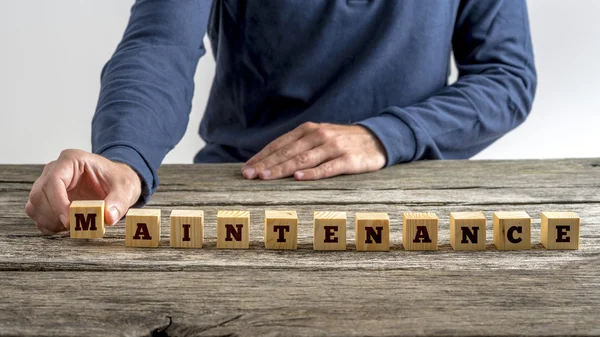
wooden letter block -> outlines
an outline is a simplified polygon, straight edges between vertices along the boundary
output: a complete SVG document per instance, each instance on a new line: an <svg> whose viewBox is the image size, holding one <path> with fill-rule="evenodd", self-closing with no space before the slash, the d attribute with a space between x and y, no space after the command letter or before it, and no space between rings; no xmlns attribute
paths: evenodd
<svg viewBox="0 0 600 337"><path fill-rule="evenodd" d="M450 212L450 243L454 250L486 250L486 219L484 214L480 212Z"/></svg>
<svg viewBox="0 0 600 337"><path fill-rule="evenodd" d="M296 211L271 211L267 210L265 213L265 225L264 229L265 249L278 249L293 250L297 249L298 225L298 219Z"/></svg>
<svg viewBox="0 0 600 337"><path fill-rule="evenodd" d="M159 246L161 229L161 211L158 209L130 209L127 214L126 219L126 246L131 247L152 247L154 248Z"/></svg>
<svg viewBox="0 0 600 337"><path fill-rule="evenodd" d="M434 213L403 212L403 245L405 250L438 250L438 216Z"/></svg>
<svg viewBox="0 0 600 337"><path fill-rule="evenodd" d="M250 218L249 211L218 211L217 218L217 248L234 249L249 249L249 229Z"/></svg>
<svg viewBox="0 0 600 337"><path fill-rule="evenodd" d="M203 243L204 221L204 212L200 210L172 210L170 217L170 247L187 248L202 248Z"/></svg>
<svg viewBox="0 0 600 337"><path fill-rule="evenodd" d="M496 212L494 215L494 221L493 236L494 244L498 250L527 250L531 248L531 217L525 212Z"/></svg>
<svg viewBox="0 0 600 337"><path fill-rule="evenodd" d="M387 213L356 213L355 218L355 242L357 251L389 251L390 243L390 227L389 218Z"/></svg>
<svg viewBox="0 0 600 337"><path fill-rule="evenodd" d="M70 206L70 238L103 238L105 233L104 216L104 200L99 200L97 201L73 201Z"/></svg>
<svg viewBox="0 0 600 337"><path fill-rule="evenodd" d="M541 216L541 231L540 233L542 245L547 249L556 249L560 250L575 249L579 249L580 218L576 213L570 212L543 212Z"/></svg>
<svg viewBox="0 0 600 337"><path fill-rule="evenodd" d="M345 212L325 212L319 211L314 213L313 230L314 230L313 237L313 246L314 250L346 250L346 240L347 220Z"/></svg>

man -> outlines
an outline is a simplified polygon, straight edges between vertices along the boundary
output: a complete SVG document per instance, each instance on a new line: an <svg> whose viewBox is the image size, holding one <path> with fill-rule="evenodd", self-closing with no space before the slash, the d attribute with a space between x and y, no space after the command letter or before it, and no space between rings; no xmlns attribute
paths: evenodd
<svg viewBox="0 0 600 337"><path fill-rule="evenodd" d="M186 129L194 89L193 79L198 60L205 52L201 39L208 33L216 62L216 73L200 132L207 145L195 156L195 162L246 162L241 172L246 179L275 179L292 176L299 181L378 170L382 167L415 160L469 158L521 123L529 112L537 85L525 0L405 0L137 0L132 9L130 21L118 49L103 70L100 97L92 125L92 154L76 150L65 150L57 160L48 164L32 189L26 211L42 232L50 234L68 229L68 207L72 199L105 199L106 221L110 226L119 220L133 204L145 204L159 184L156 172L166 154L177 144ZM460 73L456 83L447 86L451 50Z"/></svg>

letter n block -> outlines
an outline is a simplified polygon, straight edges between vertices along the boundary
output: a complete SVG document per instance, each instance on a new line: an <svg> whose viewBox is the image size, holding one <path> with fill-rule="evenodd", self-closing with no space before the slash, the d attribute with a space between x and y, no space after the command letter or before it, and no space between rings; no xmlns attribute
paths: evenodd
<svg viewBox="0 0 600 337"><path fill-rule="evenodd" d="M90 201L73 201L70 206L70 238L103 238L105 233L104 218L104 200Z"/></svg>
<svg viewBox="0 0 600 337"><path fill-rule="evenodd" d="M542 245L547 249L567 250L570 249L579 249L580 218L576 213L570 212L542 212L541 217L541 229L540 233Z"/></svg>
<svg viewBox="0 0 600 337"><path fill-rule="evenodd" d="M232 249L249 249L249 229L250 218L249 211L218 211L217 218L217 248Z"/></svg>
<svg viewBox="0 0 600 337"><path fill-rule="evenodd" d="M328 212L318 211L314 212L313 231L314 229L313 238L313 246L314 250L346 250L346 241L347 221L346 212Z"/></svg>
<svg viewBox="0 0 600 337"><path fill-rule="evenodd" d="M390 225L389 218L387 213L356 213L355 218L355 242L357 251L389 251L390 243Z"/></svg>
<svg viewBox="0 0 600 337"><path fill-rule="evenodd" d="M265 224L264 231L265 249L276 249L293 250L297 249L298 225L298 219L296 211L271 211L267 210L265 213Z"/></svg>
<svg viewBox="0 0 600 337"><path fill-rule="evenodd" d="M126 219L126 246L131 247L150 247L155 248L159 246L161 230L161 211L158 209L130 209L127 214Z"/></svg>
<svg viewBox="0 0 600 337"><path fill-rule="evenodd" d="M527 250L531 249L531 219L527 212L498 212L494 213L494 221L493 236L494 244L498 250Z"/></svg>
<svg viewBox="0 0 600 337"><path fill-rule="evenodd" d="M438 250L438 216L434 213L403 212L403 245L405 250Z"/></svg>
<svg viewBox="0 0 600 337"><path fill-rule="evenodd" d="M450 244L454 250L486 250L486 218L484 214L480 212L450 212Z"/></svg>
<svg viewBox="0 0 600 337"><path fill-rule="evenodd" d="M204 212L200 210L172 210L170 217L170 247L187 248L202 248L203 243L204 223Z"/></svg>

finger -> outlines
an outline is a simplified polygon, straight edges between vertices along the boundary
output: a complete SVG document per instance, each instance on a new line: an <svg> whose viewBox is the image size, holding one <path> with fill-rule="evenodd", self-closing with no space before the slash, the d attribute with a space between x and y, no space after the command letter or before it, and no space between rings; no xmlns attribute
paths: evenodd
<svg viewBox="0 0 600 337"><path fill-rule="evenodd" d="M42 188L42 190L46 197L54 215L57 216L65 228L69 229L69 212L70 202L65 184L61 179L50 174Z"/></svg>
<svg viewBox="0 0 600 337"><path fill-rule="evenodd" d="M331 177L336 176L342 174L349 173L348 166L348 161L346 156L342 156L323 163L315 168L297 171L294 175L295 180L317 180Z"/></svg>
<svg viewBox="0 0 600 337"><path fill-rule="evenodd" d="M39 231L43 233L41 234L48 235L53 235L62 233L66 232L65 230L58 232L53 232L47 229L36 222L35 224Z"/></svg>
<svg viewBox="0 0 600 337"><path fill-rule="evenodd" d="M303 124L291 131L281 136L267 145L264 149L248 160L243 166L244 169L255 164L270 155L284 146L303 137L306 133L318 127L318 124L309 122Z"/></svg>
<svg viewBox="0 0 600 337"><path fill-rule="evenodd" d="M330 144L324 144L308 151L303 152L291 159L260 173L258 178L265 180L279 179L293 175L297 171L310 168L313 168L326 161L339 157L342 154L339 148Z"/></svg>
<svg viewBox="0 0 600 337"><path fill-rule="evenodd" d="M133 196L133 193L128 190L125 186L121 186L111 190L105 199L105 223L111 226L115 224L124 216L125 216L129 208L137 201L137 197Z"/></svg>
<svg viewBox="0 0 600 337"><path fill-rule="evenodd" d="M30 200L30 206L26 206L27 215L37 224L38 228L40 227L45 228L48 232L55 233L64 232L67 228L63 225L58 216L54 212L45 194L42 192L38 195L34 196L35 199Z"/></svg>

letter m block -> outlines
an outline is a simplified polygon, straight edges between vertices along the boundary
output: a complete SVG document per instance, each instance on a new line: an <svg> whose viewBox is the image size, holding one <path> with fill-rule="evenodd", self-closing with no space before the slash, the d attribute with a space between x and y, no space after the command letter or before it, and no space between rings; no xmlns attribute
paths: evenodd
<svg viewBox="0 0 600 337"><path fill-rule="evenodd" d="M72 201L70 208L70 238L103 238L105 233L104 218L104 200L87 200L85 201Z"/></svg>

